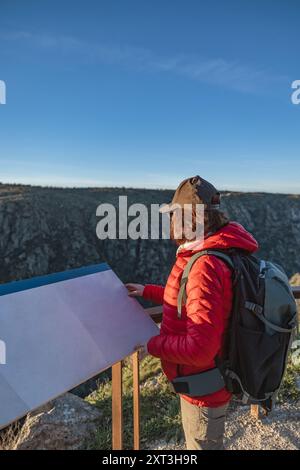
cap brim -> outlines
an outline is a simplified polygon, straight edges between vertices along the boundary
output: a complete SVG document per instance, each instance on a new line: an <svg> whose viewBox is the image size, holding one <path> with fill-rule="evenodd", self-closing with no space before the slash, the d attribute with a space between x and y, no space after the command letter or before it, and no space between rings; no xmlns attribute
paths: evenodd
<svg viewBox="0 0 300 470"><path fill-rule="evenodd" d="M168 213L172 212L172 204L170 203L168 204L164 204L161 208L160 206L159 212L162 213Z"/></svg>
<svg viewBox="0 0 300 470"><path fill-rule="evenodd" d="M172 202L168 204L164 204L159 210L160 213L169 213L174 212L179 209L182 210L182 206L178 203L177 203Z"/></svg>

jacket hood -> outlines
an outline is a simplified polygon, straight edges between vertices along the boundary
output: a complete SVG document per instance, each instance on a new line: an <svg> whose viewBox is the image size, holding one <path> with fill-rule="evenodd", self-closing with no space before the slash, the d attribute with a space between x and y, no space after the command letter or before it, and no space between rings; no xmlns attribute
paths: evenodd
<svg viewBox="0 0 300 470"><path fill-rule="evenodd" d="M178 248L177 253L181 253L183 254L187 251L196 252L205 249L219 249L238 248L246 250L252 253L258 250L259 246L257 241L255 239L243 226L236 222L231 222L213 234L202 240L198 240L185 243Z"/></svg>

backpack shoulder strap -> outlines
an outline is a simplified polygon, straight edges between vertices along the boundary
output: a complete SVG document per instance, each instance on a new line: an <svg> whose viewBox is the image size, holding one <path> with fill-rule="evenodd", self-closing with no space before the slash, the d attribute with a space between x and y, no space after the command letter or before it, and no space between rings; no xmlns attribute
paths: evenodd
<svg viewBox="0 0 300 470"><path fill-rule="evenodd" d="M227 263L234 270L234 265L231 257L223 252L216 250L203 250L198 252L197 252L191 257L186 266L183 272L180 284L179 294L177 300L177 306L178 318L181 318L182 310L182 306L186 299L186 286L189 274L196 260L203 256L208 255L213 255L221 259Z"/></svg>

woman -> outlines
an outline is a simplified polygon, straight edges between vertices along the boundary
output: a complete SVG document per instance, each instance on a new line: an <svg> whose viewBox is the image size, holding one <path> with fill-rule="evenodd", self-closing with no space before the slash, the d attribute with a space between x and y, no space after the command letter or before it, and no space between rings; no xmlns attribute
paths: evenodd
<svg viewBox="0 0 300 470"><path fill-rule="evenodd" d="M176 211L171 208L191 204L194 209L196 204L204 204L204 239L187 240L184 234L181 239L174 239L178 246L175 263L168 278L166 286L131 284L126 284L130 296L140 296L163 306L163 318L159 335L151 338L144 348L144 353L148 353L161 359L162 369L170 381L179 376L185 376L199 373L215 367L215 358L222 350L222 344L232 305L232 272L223 260L212 255L204 255L196 260L190 271L186 287L186 301L179 319L177 309L177 299L183 270L190 259L196 252L207 249L223 249L238 248L252 253L258 249L257 241L240 224L230 221L220 210L220 195L214 186L198 176L184 180L178 187L172 201L165 209L171 212L171 238L174 238L174 228L176 220ZM191 397L180 393L181 414L187 449L192 450L212 450L223 449L223 439L226 409L232 395L224 388L211 394ZM193 227L196 223L196 210L193 211Z"/></svg>

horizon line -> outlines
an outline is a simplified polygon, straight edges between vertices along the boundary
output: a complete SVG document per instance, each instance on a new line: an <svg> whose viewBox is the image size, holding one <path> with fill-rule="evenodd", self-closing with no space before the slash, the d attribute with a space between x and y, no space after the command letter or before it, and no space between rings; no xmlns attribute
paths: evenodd
<svg viewBox="0 0 300 470"><path fill-rule="evenodd" d="M140 186L124 185L105 185L101 186L73 185L66 185L44 184L16 183L18 182L4 182L0 181L0 186L19 186L32 188L51 189L65 189L92 190L99 189L125 189L153 191L175 191L177 187L167 187L157 186L149 187L145 186L141 187ZM220 192L225 193L263 194L271 194L293 196L300 196L300 192L271 191L261 190L247 190L239 189L219 188Z"/></svg>

